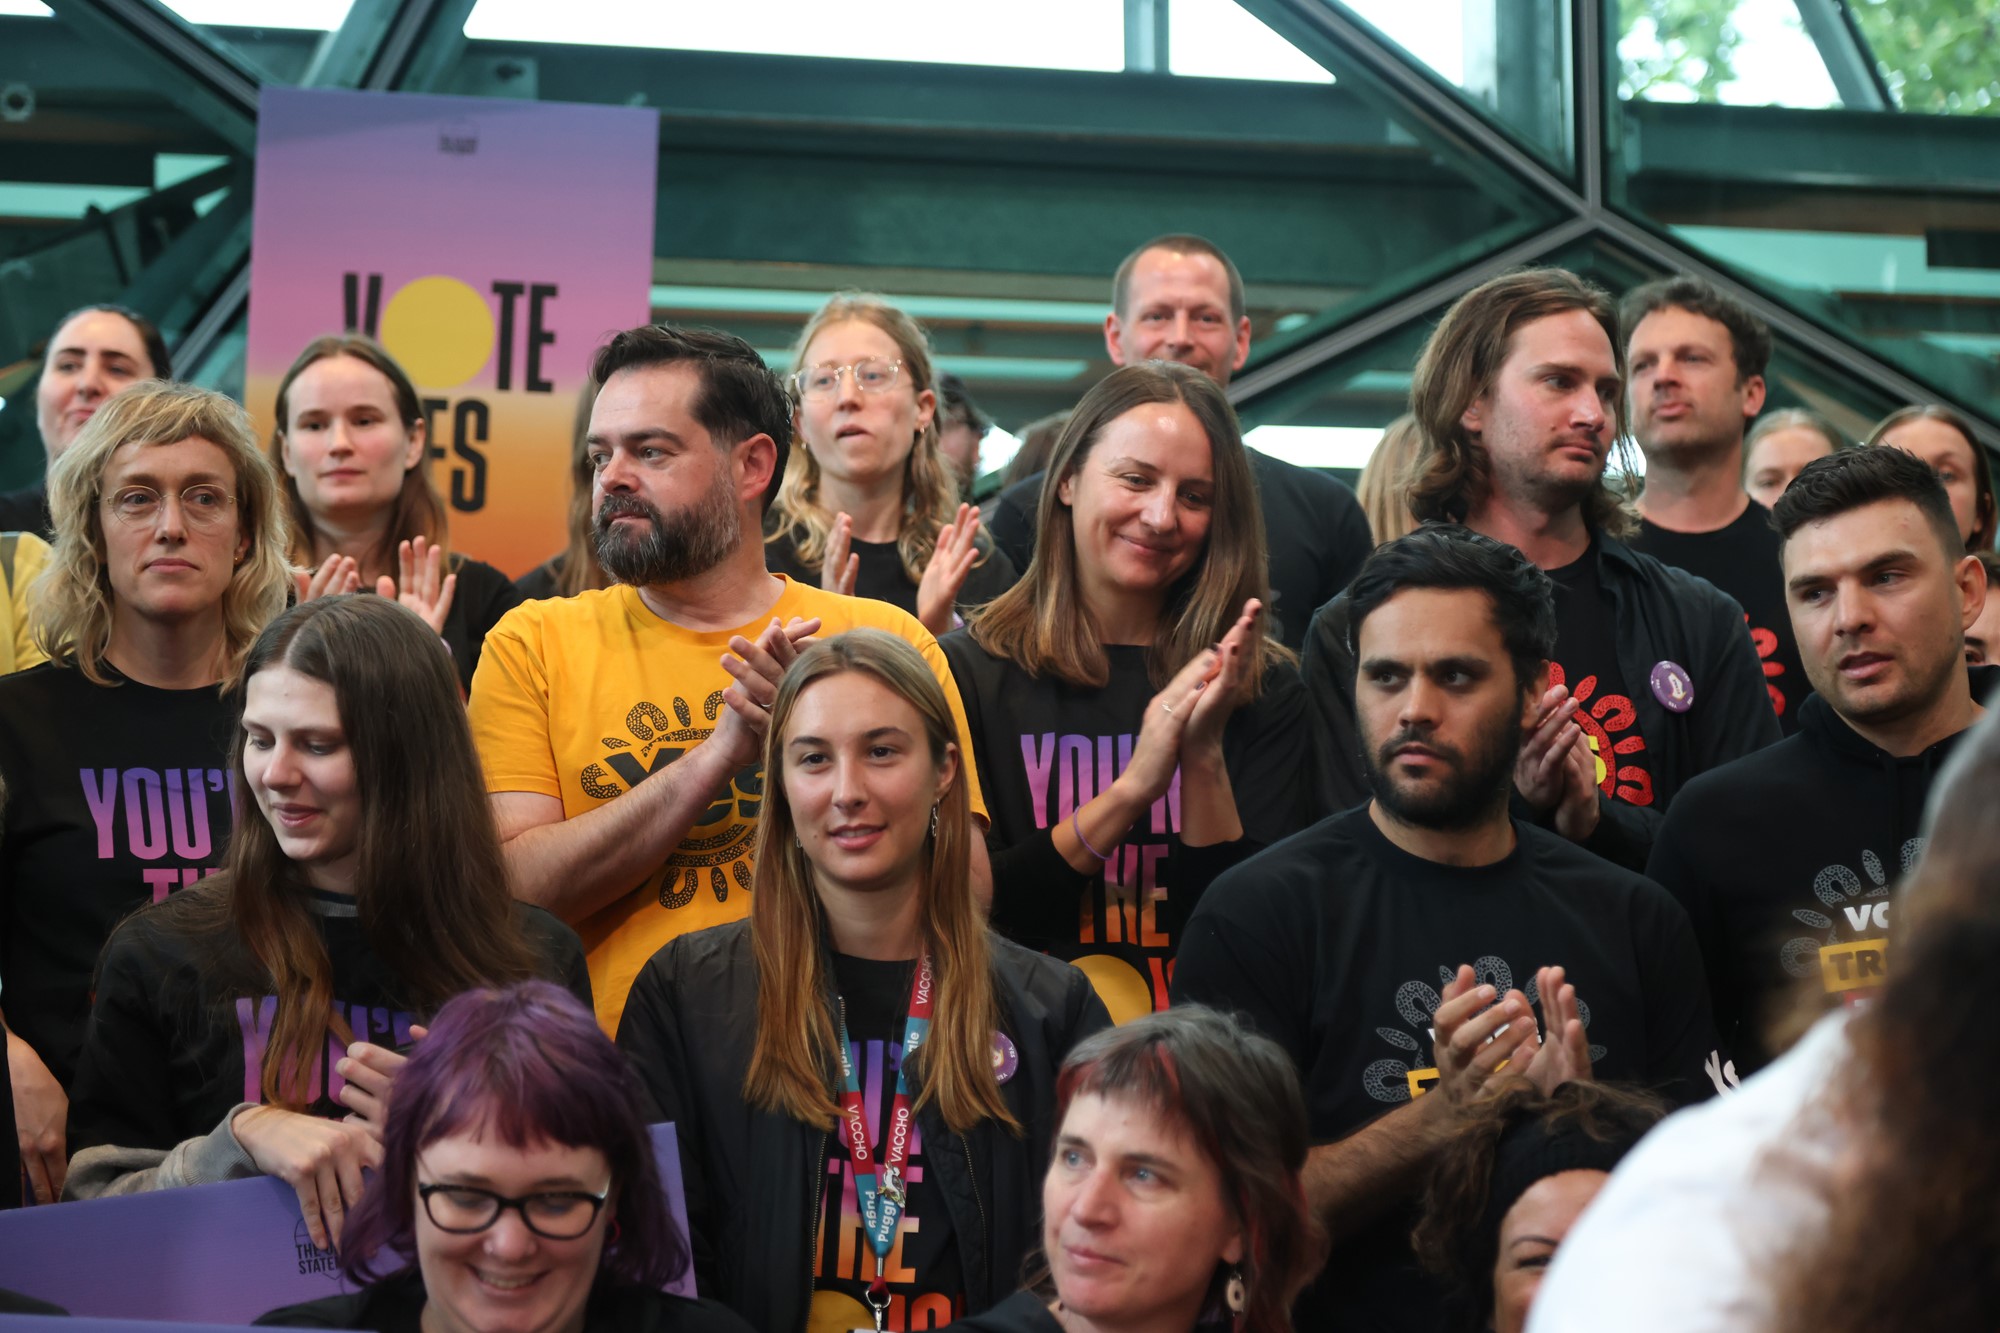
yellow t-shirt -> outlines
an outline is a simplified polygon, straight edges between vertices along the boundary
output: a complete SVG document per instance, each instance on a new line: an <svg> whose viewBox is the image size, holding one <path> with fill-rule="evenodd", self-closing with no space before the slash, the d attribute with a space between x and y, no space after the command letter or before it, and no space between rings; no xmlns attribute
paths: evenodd
<svg viewBox="0 0 2000 1333"><path fill-rule="evenodd" d="M7 565L0 573L5 582L6 596L0 598L0 675L23 670L47 661L47 655L31 640L29 622L32 601L29 590L46 563L51 550L45 541L32 532L0 534L0 564Z"/></svg>
<svg viewBox="0 0 2000 1333"><path fill-rule="evenodd" d="M822 639L859 626L883 629L915 644L943 685L957 725L972 808L983 817L985 809L960 696L936 640L912 615L885 603L834 594L787 579L776 605L748 625L707 632L690 631L662 619L644 605L633 587L621 585L568 598L526 602L509 611L487 634L470 694L469 713L489 792L531 792L559 798L569 819L614 799L709 736L725 707L720 694L733 680L719 664L731 636L757 637L773 619L820 618ZM613 1034L637 973L657 950L681 934L747 917L754 835L764 784L761 763L740 771L660 868L623 896L574 925L586 947L598 1019Z"/></svg>

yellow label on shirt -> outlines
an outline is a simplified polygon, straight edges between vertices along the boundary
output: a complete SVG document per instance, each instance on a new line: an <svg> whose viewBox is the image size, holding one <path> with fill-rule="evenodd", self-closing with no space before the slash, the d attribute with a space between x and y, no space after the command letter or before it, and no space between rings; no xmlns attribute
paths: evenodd
<svg viewBox="0 0 2000 1333"><path fill-rule="evenodd" d="M1410 1095L1413 1099L1427 1093L1441 1078L1439 1071L1435 1067L1407 1071L1407 1078Z"/></svg>
<svg viewBox="0 0 2000 1333"><path fill-rule="evenodd" d="M1823 946L1819 950L1824 989L1829 995L1881 986L1886 979L1886 938L1877 938Z"/></svg>

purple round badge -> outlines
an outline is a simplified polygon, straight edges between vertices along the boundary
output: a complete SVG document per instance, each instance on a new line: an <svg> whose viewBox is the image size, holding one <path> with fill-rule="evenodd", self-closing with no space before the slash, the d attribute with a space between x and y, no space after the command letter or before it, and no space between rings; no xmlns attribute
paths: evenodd
<svg viewBox="0 0 2000 1333"><path fill-rule="evenodd" d="M1650 676L1650 687L1654 696L1663 706L1676 713L1686 713L1692 706L1694 695L1691 679L1684 668L1668 659L1655 664Z"/></svg>
<svg viewBox="0 0 2000 1333"><path fill-rule="evenodd" d="M997 1030L993 1034L991 1051L994 1073L998 1082L1003 1084L1009 1081L1018 1069L1019 1059L1016 1046L1006 1034Z"/></svg>

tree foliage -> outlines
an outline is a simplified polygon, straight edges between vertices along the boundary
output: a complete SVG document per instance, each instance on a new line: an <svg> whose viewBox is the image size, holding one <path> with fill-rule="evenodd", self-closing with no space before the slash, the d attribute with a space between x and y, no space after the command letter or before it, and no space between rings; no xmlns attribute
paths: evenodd
<svg viewBox="0 0 2000 1333"><path fill-rule="evenodd" d="M2000 114L2000 5L1984 0L1844 0L1870 46L1897 105L1913 113ZM1741 0L1620 0L1621 95L1633 99L1714 101L1721 86L1736 77L1735 57L1743 37L1732 21Z"/></svg>

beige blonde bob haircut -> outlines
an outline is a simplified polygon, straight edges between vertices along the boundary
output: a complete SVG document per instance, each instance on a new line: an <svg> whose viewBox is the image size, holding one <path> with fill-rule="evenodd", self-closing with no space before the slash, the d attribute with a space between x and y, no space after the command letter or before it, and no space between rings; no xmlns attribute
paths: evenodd
<svg viewBox="0 0 2000 1333"><path fill-rule="evenodd" d="M170 445L195 437L214 443L233 465L236 522L247 547L221 599L226 650L222 685L234 685L248 650L267 623L284 609L292 584L288 559L289 529L282 511L278 478L259 446L242 406L221 394L178 382L148 380L130 386L107 401L50 467L48 495L56 534L47 566L32 590L31 635L52 661L78 670L95 685L115 684L103 661L111 639L115 608L106 566L102 511L103 477L116 450L126 445Z"/></svg>

